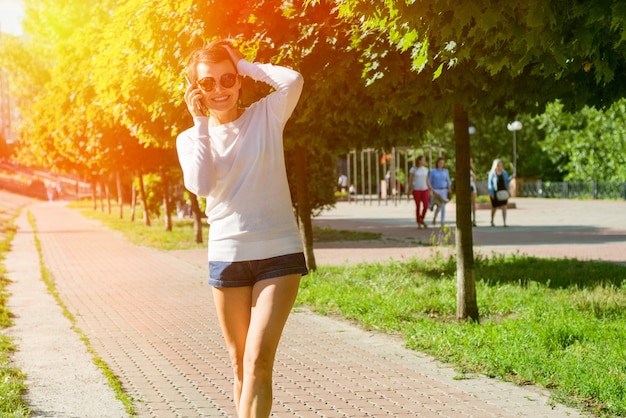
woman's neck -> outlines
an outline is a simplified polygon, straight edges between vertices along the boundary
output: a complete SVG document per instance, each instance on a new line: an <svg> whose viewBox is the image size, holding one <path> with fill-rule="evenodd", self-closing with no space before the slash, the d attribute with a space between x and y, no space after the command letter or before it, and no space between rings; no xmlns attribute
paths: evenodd
<svg viewBox="0 0 626 418"><path fill-rule="evenodd" d="M234 121L239 118L239 116L243 113L243 109L235 107L227 111L221 112L210 112L210 126L216 126L223 125Z"/></svg>

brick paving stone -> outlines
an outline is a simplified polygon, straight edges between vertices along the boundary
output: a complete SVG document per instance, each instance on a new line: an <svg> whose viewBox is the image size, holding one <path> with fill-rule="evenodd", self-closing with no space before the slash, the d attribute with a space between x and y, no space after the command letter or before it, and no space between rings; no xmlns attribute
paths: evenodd
<svg viewBox="0 0 626 418"><path fill-rule="evenodd" d="M126 392L135 399L139 417L234 417L231 368L206 281L206 251L161 252L129 244L120 234L109 230L69 209L61 202L39 202L28 206L35 218L45 264L53 276L60 296L97 352L120 379ZM275 405L273 416L282 417L417 417L582 417L581 412L553 403L547 391L532 387L521 387L480 376L459 380L455 371L423 354L405 349L399 338L365 331L346 322L316 315L297 307L287 323L275 365ZM518 212L509 211L511 228L481 228L475 233L482 248L508 251L510 234L521 237L520 248L529 252L538 247L541 233L555 241L551 254L558 257L558 251L567 251L573 239L588 240L579 247L607 246L619 248L603 253L606 260L626 263L626 226L616 213L626 208L623 204L611 206L602 224L593 231L572 228L579 216L563 215L567 227L558 235L553 213L543 209L539 202L520 203ZM433 254L415 243L426 242L435 229L418 230L412 226L410 205L377 209L344 205L314 220L317 225L329 225L337 229L374 230L395 238L395 248L376 248L367 243L320 246L315 249L318 265L394 258L400 259ZM591 206L584 204L580 212L592 210ZM453 220L453 210L448 210L449 221ZM17 234L29 234L27 228ZM563 213L568 207L558 206Z"/></svg>

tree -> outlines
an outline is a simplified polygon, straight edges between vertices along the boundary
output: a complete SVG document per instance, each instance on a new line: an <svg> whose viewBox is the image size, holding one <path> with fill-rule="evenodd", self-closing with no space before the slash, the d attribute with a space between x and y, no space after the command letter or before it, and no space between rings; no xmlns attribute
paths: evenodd
<svg viewBox="0 0 626 418"><path fill-rule="evenodd" d="M74 172L86 177L104 179L110 173L124 170L129 161L124 158L123 147L134 142L127 129L117 123L103 105L95 89L95 81L92 70L102 27L108 23L111 2L103 1L91 6L77 3L65 4L48 0L40 0L27 3L24 25L28 36L7 50L14 84L19 86L17 94L20 98L22 121L20 159L31 165L42 166L57 172ZM118 190L118 196L122 196L122 191Z"/></svg>
<svg viewBox="0 0 626 418"><path fill-rule="evenodd" d="M484 0L465 1L451 10L449 2L441 0L379 2L367 0L336 2L343 16L359 21L355 38L369 60L365 69L370 78L384 78L388 73L384 57L378 50L374 56L371 45L363 45L361 34L378 32L401 52L409 52L412 58L412 70L434 79L428 91L442 109L453 109L456 148L457 218L457 277L458 283L457 318L478 320L478 310L476 306L471 231L469 224L468 160L470 154L468 128L468 110L482 115L500 108L504 115L513 116L522 112L537 113L546 102L561 97L573 108L587 103L609 104L624 93L624 80L614 76L625 69L624 50L626 9L616 0L598 3L551 1L516 1L497 4Z"/></svg>
<svg viewBox="0 0 626 418"><path fill-rule="evenodd" d="M541 147L547 154L552 162L559 167L565 175L566 180L587 182L591 181L622 182L626 177L626 129L623 122L626 117L626 100L621 99L604 111L585 106L576 113L565 112L563 104L557 101L547 105L545 113L537 117L540 127L545 133L545 138L541 143Z"/></svg>

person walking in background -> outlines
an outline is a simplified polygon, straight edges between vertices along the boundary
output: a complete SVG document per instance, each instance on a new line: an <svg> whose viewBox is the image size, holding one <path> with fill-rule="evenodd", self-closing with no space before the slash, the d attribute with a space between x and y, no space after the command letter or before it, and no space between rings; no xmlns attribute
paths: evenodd
<svg viewBox="0 0 626 418"><path fill-rule="evenodd" d="M436 219L439 212L441 211L441 226L443 226L445 222L446 203L447 203L451 194L451 180L449 175L449 171L445 168L445 161L443 157L439 157L436 163L436 167L430 171L429 177L429 181L432 188L435 199L436 207L434 211L433 222L432 220L433 225L436 224ZM438 199L436 195L440 195Z"/></svg>
<svg viewBox="0 0 626 418"><path fill-rule="evenodd" d="M507 208L509 194L508 190L510 181L514 178L514 175L509 177L508 173L503 169L503 165L501 159L494 159L488 178L488 185L491 203L492 207L491 212L491 226L495 226L494 222L494 218L497 208L502 208L503 226L507 226L506 222Z"/></svg>
<svg viewBox="0 0 626 418"><path fill-rule="evenodd" d="M297 295L301 276L308 273L302 243L294 215L285 166L283 147L283 128L298 102L303 86L302 76L297 71L274 65L248 62L229 41L215 41L191 54L187 68L189 84L183 96L194 125L178 135L176 146L186 188L196 195L206 197L206 213L211 226L208 239L209 279L218 317L228 350L234 373L234 399L239 417L269 417L272 407L272 377L274 360L281 335ZM269 85L273 91L245 109L238 106L243 76Z"/></svg>
<svg viewBox="0 0 626 418"><path fill-rule="evenodd" d="M416 221L419 229L420 227L427 228L424 219L429 207L429 193L431 189L430 182L428 176L428 170L425 166L425 157L422 155L415 160L415 165L410 169L409 186L409 193L412 193L416 208Z"/></svg>
<svg viewBox="0 0 626 418"><path fill-rule="evenodd" d="M341 173L338 179L338 191L342 193L346 193L347 192L348 182L348 178L345 174Z"/></svg>
<svg viewBox="0 0 626 418"><path fill-rule="evenodd" d="M476 199L477 195L476 176L475 172L473 168L473 161L471 157L469 161L470 165L470 178L471 200L471 204L472 224L475 228L477 226L476 219Z"/></svg>

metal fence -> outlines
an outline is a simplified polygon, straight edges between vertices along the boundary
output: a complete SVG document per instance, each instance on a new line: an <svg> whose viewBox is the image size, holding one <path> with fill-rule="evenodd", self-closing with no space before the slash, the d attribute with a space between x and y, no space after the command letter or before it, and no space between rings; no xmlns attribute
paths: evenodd
<svg viewBox="0 0 626 418"><path fill-rule="evenodd" d="M590 182L553 182L537 180L538 181L518 181L516 187L516 195L522 197L531 197L575 199L626 199L626 182L600 182L596 181Z"/></svg>
<svg viewBox="0 0 626 418"><path fill-rule="evenodd" d="M361 200L368 201L396 201L412 197L407 195L409 175L409 171L413 164L414 159L419 155L425 155L428 167L432 168L437 158L443 155L443 145L424 145L418 148L406 146L397 146L389 150L383 150L371 148L350 151L345 162L345 172L339 172L348 176L349 186L348 201L357 201Z"/></svg>

